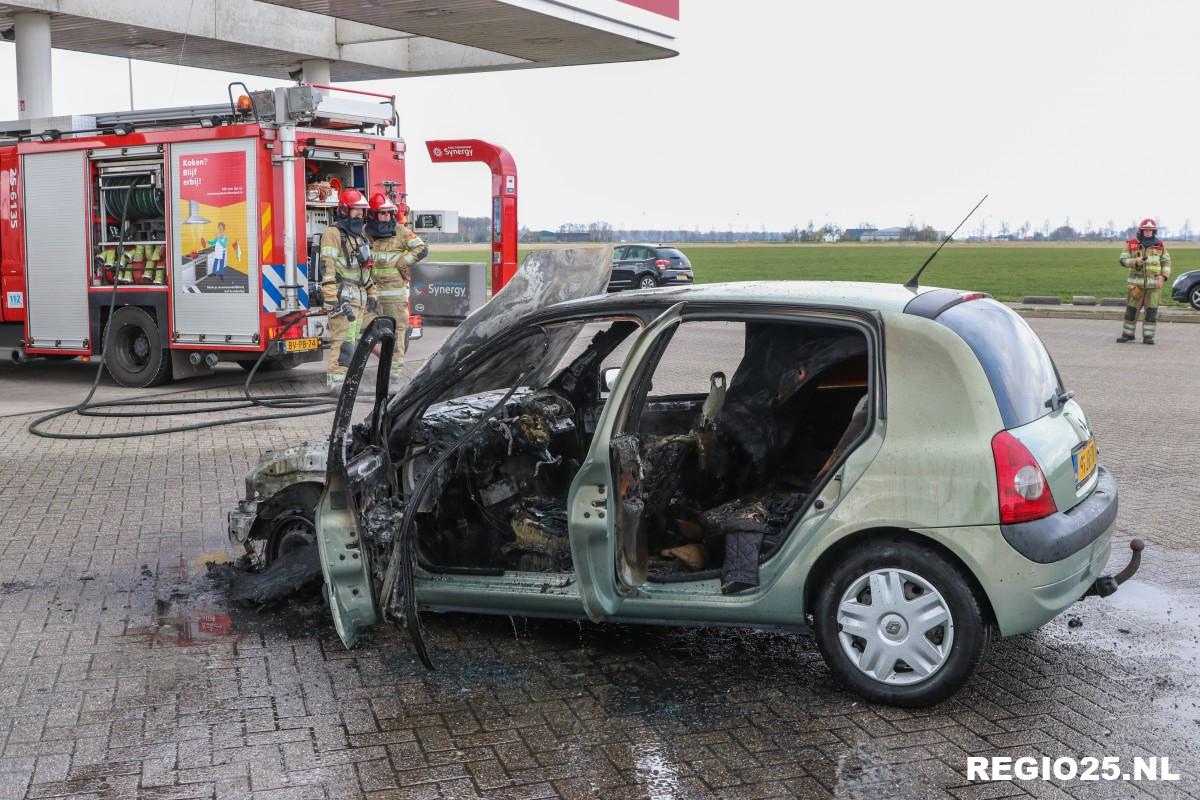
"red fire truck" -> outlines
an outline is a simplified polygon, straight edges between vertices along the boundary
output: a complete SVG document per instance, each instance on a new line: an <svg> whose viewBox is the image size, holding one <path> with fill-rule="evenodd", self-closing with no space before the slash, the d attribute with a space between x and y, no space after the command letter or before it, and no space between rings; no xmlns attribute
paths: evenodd
<svg viewBox="0 0 1200 800"><path fill-rule="evenodd" d="M58 118L60 128L33 130L28 121L0 123L0 180L3 184L0 232L0 343L15 359L91 357L104 351L105 368L123 386L149 386L207 371L220 361L237 361L248 367L271 345L264 367L283 368L322 357L326 318L319 309L317 242L324 227L333 221L339 192L354 186L368 194L383 191L405 207L405 141L386 133L397 121L393 96L305 84L244 94L226 104Z"/></svg>

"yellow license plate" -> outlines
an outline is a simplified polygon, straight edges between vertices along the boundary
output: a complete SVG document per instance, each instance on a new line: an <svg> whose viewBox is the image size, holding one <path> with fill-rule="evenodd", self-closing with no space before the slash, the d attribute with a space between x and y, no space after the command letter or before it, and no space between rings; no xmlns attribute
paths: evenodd
<svg viewBox="0 0 1200 800"><path fill-rule="evenodd" d="M1094 439L1087 442L1073 454L1074 465L1076 469L1077 485L1081 485L1091 477L1097 467L1097 449Z"/></svg>
<svg viewBox="0 0 1200 800"><path fill-rule="evenodd" d="M309 351L319 349L320 345L320 338L297 338L285 340L285 352L298 352Z"/></svg>

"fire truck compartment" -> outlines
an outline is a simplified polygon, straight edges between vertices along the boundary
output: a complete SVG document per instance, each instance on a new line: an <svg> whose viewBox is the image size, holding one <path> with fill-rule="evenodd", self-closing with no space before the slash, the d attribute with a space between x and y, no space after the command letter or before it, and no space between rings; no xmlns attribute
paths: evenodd
<svg viewBox="0 0 1200 800"><path fill-rule="evenodd" d="M23 193L25 204L26 277L28 349L89 352L89 319L80 309L87 309L88 297L86 274L80 266L88 263L86 194L82 190L88 180L85 152L81 150L30 154L23 156Z"/></svg>

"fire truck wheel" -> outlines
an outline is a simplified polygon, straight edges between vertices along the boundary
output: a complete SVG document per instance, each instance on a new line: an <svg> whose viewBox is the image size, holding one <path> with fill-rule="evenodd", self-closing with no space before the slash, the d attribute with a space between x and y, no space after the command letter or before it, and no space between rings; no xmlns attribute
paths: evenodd
<svg viewBox="0 0 1200 800"><path fill-rule="evenodd" d="M139 388L161 385L171 380L171 361L169 352L163 345L158 325L150 314L141 308L126 306L116 310L111 317L105 355L105 362L109 373L118 384L128 387Z"/></svg>

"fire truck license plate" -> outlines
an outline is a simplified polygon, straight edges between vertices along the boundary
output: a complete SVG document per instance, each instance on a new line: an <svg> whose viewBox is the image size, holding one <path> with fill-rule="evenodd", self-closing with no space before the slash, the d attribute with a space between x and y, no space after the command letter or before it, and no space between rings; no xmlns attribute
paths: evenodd
<svg viewBox="0 0 1200 800"><path fill-rule="evenodd" d="M285 340L285 352L299 352L315 350L320 347L320 338L297 338Z"/></svg>
<svg viewBox="0 0 1200 800"><path fill-rule="evenodd" d="M1091 439L1073 454L1076 469L1077 485L1081 485L1089 479L1096 468L1097 462L1097 452L1095 440Z"/></svg>

